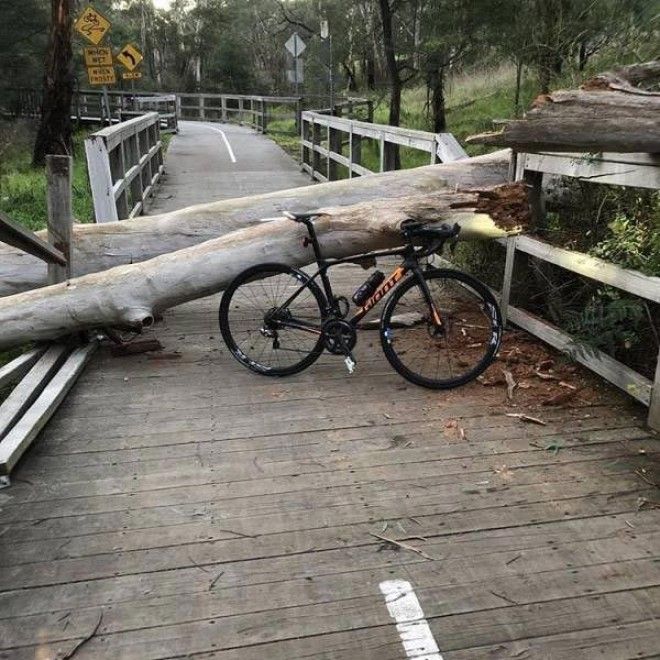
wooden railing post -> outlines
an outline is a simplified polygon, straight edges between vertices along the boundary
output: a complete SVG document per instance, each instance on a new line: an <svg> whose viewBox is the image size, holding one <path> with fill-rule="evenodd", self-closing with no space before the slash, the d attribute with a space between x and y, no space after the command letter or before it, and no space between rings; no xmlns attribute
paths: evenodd
<svg viewBox="0 0 660 660"><path fill-rule="evenodd" d="M243 98L239 96L238 101L238 121L239 125L243 125L243 117L244 109Z"/></svg>
<svg viewBox="0 0 660 660"><path fill-rule="evenodd" d="M500 307L503 325L507 324L508 308L509 304L515 258L517 236L509 236L506 240L506 253L502 291L500 302Z"/></svg>
<svg viewBox="0 0 660 660"><path fill-rule="evenodd" d="M201 120L205 120L205 101L204 96L200 95L199 100L199 115Z"/></svg>
<svg viewBox="0 0 660 660"><path fill-rule="evenodd" d="M652 387L650 403L649 405L648 426L656 431L660 431L660 350L658 354L658 359L655 372L654 382Z"/></svg>
<svg viewBox="0 0 660 660"><path fill-rule="evenodd" d="M227 122L227 107L226 98L223 94L223 96L221 96L221 118L223 122Z"/></svg>
<svg viewBox="0 0 660 660"><path fill-rule="evenodd" d="M330 156L334 154L342 155L342 130L329 127L328 132L328 165L327 172L328 180L332 181L338 179L338 163Z"/></svg>
<svg viewBox="0 0 660 660"><path fill-rule="evenodd" d="M312 154L311 158L312 176L315 177L315 172L320 172L321 166L321 156L315 148L320 145L321 139L321 126L312 119Z"/></svg>
<svg viewBox="0 0 660 660"><path fill-rule="evenodd" d="M268 128L268 101L262 99L261 104L262 119L261 117L262 124L262 132L266 135Z"/></svg>
<svg viewBox="0 0 660 660"><path fill-rule="evenodd" d="M67 265L63 266L52 263L48 263L48 284L53 284L65 281L71 277L71 246L73 219L72 210L72 160L71 156L55 155L46 155L47 196L47 210L48 214L47 223L48 242L65 256Z"/></svg>

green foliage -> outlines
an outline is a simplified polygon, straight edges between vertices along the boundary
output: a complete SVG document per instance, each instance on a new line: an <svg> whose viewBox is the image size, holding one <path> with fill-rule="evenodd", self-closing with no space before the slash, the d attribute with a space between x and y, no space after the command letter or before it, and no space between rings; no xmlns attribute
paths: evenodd
<svg viewBox="0 0 660 660"><path fill-rule="evenodd" d="M645 312L643 303L639 300L625 295L615 289L607 287L597 291L580 310L564 310L565 317L563 325L576 342L576 350L588 353L590 349L599 349L613 356L619 356L639 344Z"/></svg>
<svg viewBox="0 0 660 660"><path fill-rule="evenodd" d="M0 209L6 212L15 220L23 224L30 229L37 230L45 228L47 215L46 200L46 179L43 169L31 167L31 144L27 142L13 146L6 155L3 155L0 172ZM88 133L82 130L74 135L73 210L77 222L88 222L93 220L93 207L83 146L84 139Z"/></svg>
<svg viewBox="0 0 660 660"><path fill-rule="evenodd" d="M660 276L660 194L656 194L655 210L651 217L650 222L620 215L614 218L607 226L610 234L589 251L593 255L624 267L640 271L649 275Z"/></svg>

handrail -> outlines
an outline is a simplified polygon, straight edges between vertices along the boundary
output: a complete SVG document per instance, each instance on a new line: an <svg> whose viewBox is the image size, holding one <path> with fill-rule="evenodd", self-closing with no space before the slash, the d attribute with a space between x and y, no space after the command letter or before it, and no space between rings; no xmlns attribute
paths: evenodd
<svg viewBox="0 0 660 660"><path fill-rule="evenodd" d="M385 144L396 144L429 153L429 163L448 162L468 157L466 153L451 133L431 133L414 129L378 124L328 115L313 111L304 111L301 116L301 154L302 168L317 180L328 181L339 178L338 164L348 169L348 177L369 175L375 173L362 165L362 142L363 138L377 140L379 144L379 172L385 171ZM346 136L347 156L343 154L344 136ZM321 128L326 130L325 141L321 133ZM325 160L325 172L321 171L323 164L321 159Z"/></svg>
<svg viewBox="0 0 660 660"><path fill-rule="evenodd" d="M506 249L503 284L500 300L504 321L509 320L558 349L570 353L574 359L649 407L648 425L660 431L660 351L653 381L596 348L580 351L580 344L567 333L545 321L511 305L510 300L516 252L522 252L540 260L655 303L660 303L660 277L649 276L634 270L624 268L587 254L554 246L528 236L514 236L499 241ZM531 202L536 221L540 221L544 211L542 179L544 173L573 177L596 183L604 183L656 189L660 189L660 156L656 154L599 154L538 152L513 154L510 170L516 178L526 180L530 187Z"/></svg>
<svg viewBox="0 0 660 660"><path fill-rule="evenodd" d="M158 112L151 112L92 133L85 142L85 146L96 221L106 222L129 218L144 212L145 201L153 193L154 187L164 171L162 144L160 137L160 118Z"/></svg>

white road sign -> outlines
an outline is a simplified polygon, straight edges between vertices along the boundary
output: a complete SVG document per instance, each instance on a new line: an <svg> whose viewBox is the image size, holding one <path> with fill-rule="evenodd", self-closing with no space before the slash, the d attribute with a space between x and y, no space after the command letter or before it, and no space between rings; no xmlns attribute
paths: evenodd
<svg viewBox="0 0 660 660"><path fill-rule="evenodd" d="M297 32L294 32L285 44L286 49L289 51L294 58L298 58L302 54L306 48L306 45Z"/></svg>

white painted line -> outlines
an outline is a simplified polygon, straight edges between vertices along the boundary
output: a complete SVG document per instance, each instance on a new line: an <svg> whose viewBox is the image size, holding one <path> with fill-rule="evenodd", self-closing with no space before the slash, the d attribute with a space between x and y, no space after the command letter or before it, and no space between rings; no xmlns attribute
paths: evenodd
<svg viewBox="0 0 660 660"><path fill-rule="evenodd" d="M228 139L224 131L218 128L206 125L205 127L220 134L223 140L228 152L230 158L233 164L237 162L235 155Z"/></svg>
<svg viewBox="0 0 660 660"><path fill-rule="evenodd" d="M385 597L386 606L390 615L395 621L407 657L417 660L443 660L442 656L411 584L403 580L388 580L380 583L379 587L381 592Z"/></svg>

